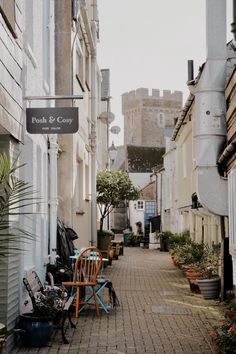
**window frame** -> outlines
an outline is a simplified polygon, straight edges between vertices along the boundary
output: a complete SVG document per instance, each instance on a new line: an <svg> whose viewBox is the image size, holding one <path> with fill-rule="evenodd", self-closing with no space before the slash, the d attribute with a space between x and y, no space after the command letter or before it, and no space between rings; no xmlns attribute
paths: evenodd
<svg viewBox="0 0 236 354"><path fill-rule="evenodd" d="M144 210L144 201L142 200L137 200L137 210Z"/></svg>

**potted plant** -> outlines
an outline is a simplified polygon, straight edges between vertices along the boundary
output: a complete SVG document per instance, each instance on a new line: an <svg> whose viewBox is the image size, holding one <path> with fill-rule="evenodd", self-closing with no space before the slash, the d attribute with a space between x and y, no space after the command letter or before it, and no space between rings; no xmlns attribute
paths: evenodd
<svg viewBox="0 0 236 354"><path fill-rule="evenodd" d="M20 333L20 337L24 346L31 347L41 347L46 346L51 337L53 330L53 325L58 322L62 314L62 300L58 297L47 295L40 293L39 292L37 300L34 305L32 312L28 313L21 314L19 317L19 322L18 326L22 331Z"/></svg>
<svg viewBox="0 0 236 354"><path fill-rule="evenodd" d="M13 159L8 155L4 153L0 153L0 196L1 194L0 203L0 261L13 254L23 251L22 242L35 239L35 235L20 227L17 222L18 221L17 217L25 213L25 208L33 205L40 201L33 190L31 185L26 182L22 179L18 178L18 172L25 164L19 165L19 156ZM1 324L0 331L0 347L2 347L6 341L6 338L12 334L16 330L8 330L4 324ZM33 214L33 212L28 211L27 214Z"/></svg>
<svg viewBox="0 0 236 354"><path fill-rule="evenodd" d="M164 231L162 232L157 232L156 235L156 239L159 240L160 240L160 251L168 252L169 248L169 241L171 237L173 234L169 231Z"/></svg>
<svg viewBox="0 0 236 354"><path fill-rule="evenodd" d="M219 252L214 252L208 247L207 247L203 258L199 265L198 269L202 272L202 279L198 279L197 282L199 286L201 293L205 300L206 299L215 299L219 298L220 292L220 277L218 273L219 263Z"/></svg>
<svg viewBox="0 0 236 354"><path fill-rule="evenodd" d="M137 221L139 222L136 222L137 232L137 243L138 243L140 247L144 247L144 235L142 226L142 222L141 221Z"/></svg>
<svg viewBox="0 0 236 354"><path fill-rule="evenodd" d="M232 300L228 302L227 303L225 308L225 312L224 315L226 319L228 319L232 320L236 322L236 302L234 298L233 300Z"/></svg>
<svg viewBox="0 0 236 354"><path fill-rule="evenodd" d="M18 331L18 330L15 329L9 330L7 328L4 324L0 323L0 353L2 353L2 351L6 342L7 338L14 333Z"/></svg>
<svg viewBox="0 0 236 354"><path fill-rule="evenodd" d="M47 267L47 274L50 273L52 274L54 281L55 284L60 285L61 285L63 281L70 281L73 275L73 271L72 268L64 264L57 260L55 264L48 264Z"/></svg>
<svg viewBox="0 0 236 354"><path fill-rule="evenodd" d="M227 319L217 325L214 326L212 331L209 333L211 339L210 343L210 347L214 350L215 350L219 353L235 354L236 342L236 322L228 319Z"/></svg>

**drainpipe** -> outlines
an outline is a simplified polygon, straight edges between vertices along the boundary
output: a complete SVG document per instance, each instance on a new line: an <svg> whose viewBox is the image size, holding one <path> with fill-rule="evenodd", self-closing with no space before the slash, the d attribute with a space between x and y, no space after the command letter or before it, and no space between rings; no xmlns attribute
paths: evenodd
<svg viewBox="0 0 236 354"><path fill-rule="evenodd" d="M50 189L50 197L49 201L50 211L50 262L51 264L55 264L56 260L57 238L57 209L58 205L57 186L57 156L58 152L57 135L53 135L55 134L49 136L49 142L50 146L49 150L50 168L49 172L50 174L50 179L49 183Z"/></svg>
<svg viewBox="0 0 236 354"><path fill-rule="evenodd" d="M49 142L49 198L49 220L50 250L50 255L49 262L54 265L56 261L57 249L57 222L58 200L58 193L57 180L58 182L57 165L58 151L57 134L53 134L48 136ZM55 43L54 34L55 19L54 8L54 4L50 3L50 38L50 42L54 44L50 48L50 64L51 68L50 73L50 94L53 95L55 94L55 59L54 48ZM55 105L55 101L52 101L51 104Z"/></svg>
<svg viewBox="0 0 236 354"><path fill-rule="evenodd" d="M97 63L96 57L97 53L97 26L96 22L97 6L97 1L95 0L93 2L92 26L91 27L94 46L94 50L92 51L91 64L91 136L90 134L91 142L91 240L90 242L92 246L96 245L97 235L97 210L96 173L97 166L96 163L96 144L97 118L96 95L96 82L97 77L96 73Z"/></svg>
<svg viewBox="0 0 236 354"><path fill-rule="evenodd" d="M193 132L197 189L197 194L201 204L212 213L225 217L228 213L227 188L227 180L219 175L217 167L217 161L226 140L226 108L224 90L226 79L226 4L225 0L206 0L206 5L207 59L203 70L199 80L194 89L195 101L193 112L194 121L193 128Z"/></svg>

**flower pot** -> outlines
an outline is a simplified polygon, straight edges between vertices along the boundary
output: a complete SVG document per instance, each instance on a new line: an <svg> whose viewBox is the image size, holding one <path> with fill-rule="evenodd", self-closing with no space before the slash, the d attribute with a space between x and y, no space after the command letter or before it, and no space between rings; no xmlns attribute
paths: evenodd
<svg viewBox="0 0 236 354"><path fill-rule="evenodd" d="M20 315L19 320L19 328L23 330L24 331L20 332L20 337L22 341L22 344L27 347L43 347L47 345L50 339L53 332L53 325L52 321L48 318L34 317L32 313L28 313Z"/></svg>
<svg viewBox="0 0 236 354"><path fill-rule="evenodd" d="M160 235L160 251L167 252L169 251L169 239L162 235Z"/></svg>
<svg viewBox="0 0 236 354"><path fill-rule="evenodd" d="M171 254L172 261L174 265L175 266L179 265L177 263L177 259L175 254L173 254L172 256Z"/></svg>
<svg viewBox="0 0 236 354"><path fill-rule="evenodd" d="M205 300L206 299L215 299L219 298L220 292L220 285L221 285L220 281L220 277L213 277L215 278L205 279L201 279L197 280L201 293Z"/></svg>
<svg viewBox="0 0 236 354"><path fill-rule="evenodd" d="M187 270L186 270L185 274L187 279L192 280L201 279L202 277L202 273L193 269L189 269Z"/></svg>

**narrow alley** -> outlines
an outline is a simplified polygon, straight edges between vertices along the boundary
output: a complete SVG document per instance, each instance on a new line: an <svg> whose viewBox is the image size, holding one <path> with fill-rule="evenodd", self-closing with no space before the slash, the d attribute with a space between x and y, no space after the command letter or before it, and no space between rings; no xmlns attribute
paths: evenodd
<svg viewBox="0 0 236 354"><path fill-rule="evenodd" d="M189 285L181 270L173 266L169 253L135 247L136 248L125 248L123 256L119 256L118 260L113 260L112 265L105 269L105 273L112 281L121 305L113 310L108 315L103 312L100 317L96 316L93 308L82 312L79 317L76 329L71 331L70 345L62 344L60 331L53 337L49 346L44 348L19 348L14 350L13 354L26 353L55 354L60 353L77 354L100 354L104 353L115 354L137 354L150 353L169 354L173 353L184 354L203 354L212 352L208 345L209 333L219 317L219 313L215 301L205 300L199 295L190 293Z"/></svg>

